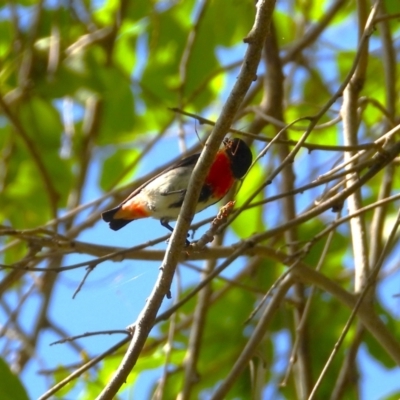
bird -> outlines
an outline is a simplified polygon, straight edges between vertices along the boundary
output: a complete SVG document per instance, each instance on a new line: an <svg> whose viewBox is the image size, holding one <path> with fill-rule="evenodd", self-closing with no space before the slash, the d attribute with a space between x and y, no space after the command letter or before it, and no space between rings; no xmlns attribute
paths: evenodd
<svg viewBox="0 0 400 400"><path fill-rule="evenodd" d="M138 219L151 217L160 221L161 225L172 232L173 228L168 223L177 219L186 194L192 172L199 158L200 153L186 157L149 180L136 189L119 205L102 213L102 219L107 222L112 230L117 231L133 221ZM243 178L247 172L252 162L252 152L246 143L238 138L224 138L223 146L217 153L206 178L200 193L195 213L199 212L221 200L228 192L235 182Z"/></svg>

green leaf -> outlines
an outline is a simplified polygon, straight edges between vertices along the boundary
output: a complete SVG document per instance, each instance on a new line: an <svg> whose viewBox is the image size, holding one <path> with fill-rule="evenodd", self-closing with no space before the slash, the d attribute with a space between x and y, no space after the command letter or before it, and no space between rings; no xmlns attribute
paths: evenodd
<svg viewBox="0 0 400 400"><path fill-rule="evenodd" d="M101 91L103 102L102 122L100 128L100 136L99 140L106 142L118 140L118 136L129 132L133 129L134 121L134 101L132 91L127 83L127 79L118 71L114 69L109 69L105 68L98 71L98 78L102 80L99 83L99 88Z"/></svg>
<svg viewBox="0 0 400 400"><path fill-rule="evenodd" d="M129 23L125 23L121 28L121 35L117 39L115 44L114 59L116 63L128 77L132 74L134 66L137 60L136 50L137 36L138 33L135 24Z"/></svg>
<svg viewBox="0 0 400 400"><path fill-rule="evenodd" d="M0 377L1 375L0 384L0 391L2 400L29 400L27 393L24 387L18 377L12 373L8 365L3 358L0 358Z"/></svg>
<svg viewBox="0 0 400 400"><path fill-rule="evenodd" d="M260 232L266 229L263 223L262 212L262 207L253 207L242 211L241 211L239 216L232 222L231 226L233 230L240 238L244 238L248 237L256 232ZM254 192L255 188L257 188L261 185L265 178L261 165L258 163L253 166L246 176L235 199L236 200L235 209L239 209ZM254 203L263 199L263 192L261 192L251 201Z"/></svg>
<svg viewBox="0 0 400 400"><path fill-rule="evenodd" d="M72 175L70 167L70 162L61 158L60 153L63 128L59 114L52 105L40 98L32 98L30 102L21 108L20 115L25 123L25 128L42 160L42 161L59 198L59 205L63 208L66 204L69 190L72 183ZM33 190L43 191L44 185L43 180L38 173L38 167L31 154L23 163L23 168L26 168L26 179L30 180L30 183L19 184L20 190L24 190L29 186ZM36 179L32 177L32 175L36 175Z"/></svg>
<svg viewBox="0 0 400 400"><path fill-rule="evenodd" d="M280 46L284 46L290 44L296 37L296 25L294 19L293 21L293 16L277 11L274 16L274 21L276 26L277 36L278 41Z"/></svg>
<svg viewBox="0 0 400 400"><path fill-rule="evenodd" d="M386 368L391 368L389 369L397 368L392 358L384 351L382 351L382 347L371 334L367 333L365 340L369 353L373 357ZM385 323L387 329L399 342L400 338L400 333L397 321L394 321L392 317L389 312L385 310L381 304L377 302L375 307L377 312L380 317Z"/></svg>
<svg viewBox="0 0 400 400"><path fill-rule="evenodd" d="M108 191L116 185L116 183L122 183L131 181L135 171L135 169L129 168L135 161L140 154L139 150L131 149L118 149L115 153L110 156L104 161L100 179L100 186L104 191ZM119 179L123 174L123 173L129 171L129 173L125 173L124 178L121 182Z"/></svg>
<svg viewBox="0 0 400 400"><path fill-rule="evenodd" d="M400 397L400 391L396 391L389 395L384 397L381 397L381 400L398 400Z"/></svg>
<svg viewBox="0 0 400 400"><path fill-rule="evenodd" d="M11 50L11 46L10 46L12 39L12 26L11 21L3 20L4 21L0 21L0 58L4 58L9 54ZM3 67L2 65L2 69L0 72L0 78L4 72L3 71Z"/></svg>
<svg viewBox="0 0 400 400"><path fill-rule="evenodd" d="M384 4L386 13L395 15L400 13L400 3L395 1L389 0L384 0Z"/></svg>
<svg viewBox="0 0 400 400"><path fill-rule="evenodd" d="M111 25L114 21L115 16L118 11L120 4L118 0L106 0L101 8L100 8L93 13L93 15L98 23L102 24L103 25Z"/></svg>

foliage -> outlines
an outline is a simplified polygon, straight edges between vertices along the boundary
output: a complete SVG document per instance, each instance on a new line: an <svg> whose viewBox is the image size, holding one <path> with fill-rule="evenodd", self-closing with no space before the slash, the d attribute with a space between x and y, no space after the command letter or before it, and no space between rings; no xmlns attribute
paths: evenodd
<svg viewBox="0 0 400 400"><path fill-rule="evenodd" d="M234 117L230 135L245 137L258 159L247 176L225 200L236 199L235 208L209 248L171 249L182 252L170 300L165 298L153 328L128 379L116 397L203 399L247 398L305 399L315 389L314 398L357 399L360 393L375 387L374 398L396 398L399 387L388 387L370 375L366 383L364 365L372 360L392 372L400 362L400 336L396 322L395 285L399 277L397 265L398 187L398 70L399 4L390 0L378 2L314 1L259 2L225 0L60 2L22 0L0 5L0 221L1 365L9 393L1 389L2 398L25 399L25 390L10 369L18 374L30 395L36 397L62 382L54 397L92 399L108 388L127 351L131 333L138 328L155 280L165 272L160 267L166 248L164 233L155 221L137 221L115 234L100 219L100 212L119 203L130 191L186 153L200 150L213 128L213 121L228 116L225 105L239 94L232 91L251 63L245 51L253 45L251 34L257 9L269 4L275 7L256 77ZM48 343L88 332L117 328L121 334L129 324L131 328L125 339L91 337L48 348ZM217 207L196 218L194 238L201 238L217 211ZM219 271L200 292L198 284L214 270ZM88 366L75 376L70 375L82 365ZM333 362L326 363L335 348ZM261 27L270 21L256 20Z"/></svg>

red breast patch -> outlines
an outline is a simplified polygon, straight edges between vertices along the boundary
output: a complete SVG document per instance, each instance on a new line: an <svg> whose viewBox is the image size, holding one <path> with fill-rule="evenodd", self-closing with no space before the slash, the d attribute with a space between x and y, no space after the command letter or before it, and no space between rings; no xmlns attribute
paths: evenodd
<svg viewBox="0 0 400 400"><path fill-rule="evenodd" d="M234 178L231 169L231 163L229 158L223 149L217 153L217 154L215 159L211 167L207 177L205 183L206 184L212 187L213 197L218 198L223 198L232 186L234 182Z"/></svg>

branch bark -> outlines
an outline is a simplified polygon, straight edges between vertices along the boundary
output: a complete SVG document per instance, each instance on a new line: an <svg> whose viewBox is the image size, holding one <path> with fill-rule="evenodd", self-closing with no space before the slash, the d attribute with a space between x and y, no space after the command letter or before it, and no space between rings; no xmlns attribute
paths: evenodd
<svg viewBox="0 0 400 400"><path fill-rule="evenodd" d="M126 354L114 376L98 397L98 400L113 399L119 389L123 385L136 362L152 328L158 311L164 298L169 292L176 266L179 260L181 250L185 242L187 232L194 214L198 198L207 172L225 135L228 131L239 107L252 82L255 80L263 43L265 39L275 3L275 0L263 0L258 3L256 16L254 25L245 41L249 45L244 59L241 71L228 99L223 108L221 114L193 172L185 199L176 226L169 243L164 260L160 269L160 274L146 305L137 320L135 332Z"/></svg>

